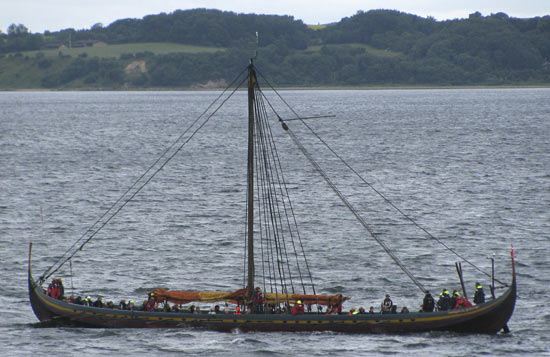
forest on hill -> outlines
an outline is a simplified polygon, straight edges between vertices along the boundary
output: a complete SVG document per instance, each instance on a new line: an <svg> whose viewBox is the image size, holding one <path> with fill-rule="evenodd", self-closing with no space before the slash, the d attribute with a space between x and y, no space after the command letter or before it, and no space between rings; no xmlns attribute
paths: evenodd
<svg viewBox="0 0 550 357"><path fill-rule="evenodd" d="M442 21L391 10L360 11L333 24L312 28L290 16L239 14L216 10L196 9L146 16L141 19L122 19L105 26L98 24L83 30L67 29L55 32L33 33L22 24L9 26L6 33L0 33L0 89L31 88L137 88L158 87L185 88L210 83L229 83L246 65L250 57L258 54L257 63L263 74L278 86L357 86L382 85L550 85L550 16L520 19L501 13L484 16L474 12L468 18ZM116 47L129 50L114 56L101 55L101 48L107 49ZM165 44L162 52L154 50L152 43ZM169 44L178 49L171 52Z"/></svg>

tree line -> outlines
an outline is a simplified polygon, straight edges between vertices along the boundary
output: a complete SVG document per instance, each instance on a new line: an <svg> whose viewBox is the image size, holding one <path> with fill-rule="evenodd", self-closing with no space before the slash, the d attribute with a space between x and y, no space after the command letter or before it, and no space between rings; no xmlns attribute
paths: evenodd
<svg viewBox="0 0 550 357"><path fill-rule="evenodd" d="M103 41L110 44L144 42L168 42L221 47L225 50L214 53L128 54L116 59L74 58L58 71L44 75L41 85L45 87L59 87L78 79L91 86L184 87L213 80L231 81L234 74L239 72L258 46L258 64L264 74L276 84L294 86L396 84L470 85L487 84L550 84L550 16L522 19L512 18L503 13L484 16L474 12L468 18L442 21L390 10L361 11L352 16L318 30L312 30L301 21L285 16L239 14L214 10L197 9L163 14L146 16L142 19L123 19L106 26L97 23L89 29L79 30L70 29L33 35L24 25L11 25L7 34L0 34L0 55L41 48L49 43L65 43L70 34L71 41L86 40ZM146 61L148 72L137 75L126 75L123 70L124 66L138 57Z"/></svg>

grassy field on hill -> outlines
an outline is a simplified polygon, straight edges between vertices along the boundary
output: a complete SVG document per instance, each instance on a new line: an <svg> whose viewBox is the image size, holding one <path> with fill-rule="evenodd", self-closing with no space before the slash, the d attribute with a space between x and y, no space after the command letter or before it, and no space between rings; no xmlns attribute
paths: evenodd
<svg viewBox="0 0 550 357"><path fill-rule="evenodd" d="M308 27L309 28L313 30L321 30L327 27L327 25L325 24L319 24L317 25L307 25Z"/></svg>
<svg viewBox="0 0 550 357"><path fill-rule="evenodd" d="M204 52L211 53L224 50L224 48L218 47L197 46L173 43L132 43L128 44L117 44L113 45L101 44L91 47L85 47L57 49L21 52L24 56L35 57L37 53L42 53L47 57L53 57L58 56L60 52L64 55L69 55L75 57L84 53L89 57L109 58L118 57L123 54L134 54L148 51L157 54L180 53L199 53Z"/></svg>
<svg viewBox="0 0 550 357"><path fill-rule="evenodd" d="M148 52L158 56L173 53L186 53L190 54L205 53L213 53L226 50L221 47L198 46L172 43L131 43L129 44L118 44L112 45L102 44L84 47L30 51L25 51L5 56L0 58L0 89L19 89L42 88L42 79L46 76L64 70L74 60L80 57L105 59L112 58L118 60L123 55L143 53ZM83 83L81 78L65 85L66 89L72 87L77 88L93 87L91 85ZM131 60L121 60L123 67L127 63Z"/></svg>
<svg viewBox="0 0 550 357"><path fill-rule="evenodd" d="M41 79L46 75L64 68L72 60L69 58L58 58L54 59L51 65L47 68L42 69L38 67L38 58L27 56L25 57L5 57L0 59L0 90L5 89L11 90L16 89L20 89L41 88Z"/></svg>

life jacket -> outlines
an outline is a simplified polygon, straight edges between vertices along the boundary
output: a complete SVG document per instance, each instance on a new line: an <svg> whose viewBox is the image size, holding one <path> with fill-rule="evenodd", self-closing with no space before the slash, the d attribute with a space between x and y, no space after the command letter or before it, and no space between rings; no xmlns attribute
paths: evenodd
<svg viewBox="0 0 550 357"><path fill-rule="evenodd" d="M240 307L238 305L234 314L235 315L240 315L242 314L241 311Z"/></svg>

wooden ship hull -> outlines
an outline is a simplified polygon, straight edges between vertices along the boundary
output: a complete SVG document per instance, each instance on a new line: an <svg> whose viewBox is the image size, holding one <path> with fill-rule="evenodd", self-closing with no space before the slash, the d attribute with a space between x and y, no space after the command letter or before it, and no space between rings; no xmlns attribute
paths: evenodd
<svg viewBox="0 0 550 357"><path fill-rule="evenodd" d="M506 325L514 310L516 298L516 282L514 268L512 283L505 293L496 299L479 305L450 311L426 313L385 314L328 315L313 313L307 313L302 315L280 314L246 314L240 315L224 314L157 312L133 311L90 307L70 303L47 296L41 284L34 281L29 261L28 286L32 309L39 320L47 326L76 326L110 328L199 328L220 331L231 331L237 329L243 331L331 331L347 333L396 333L438 331L448 331L464 333L497 333L502 329L507 330Z"/></svg>

